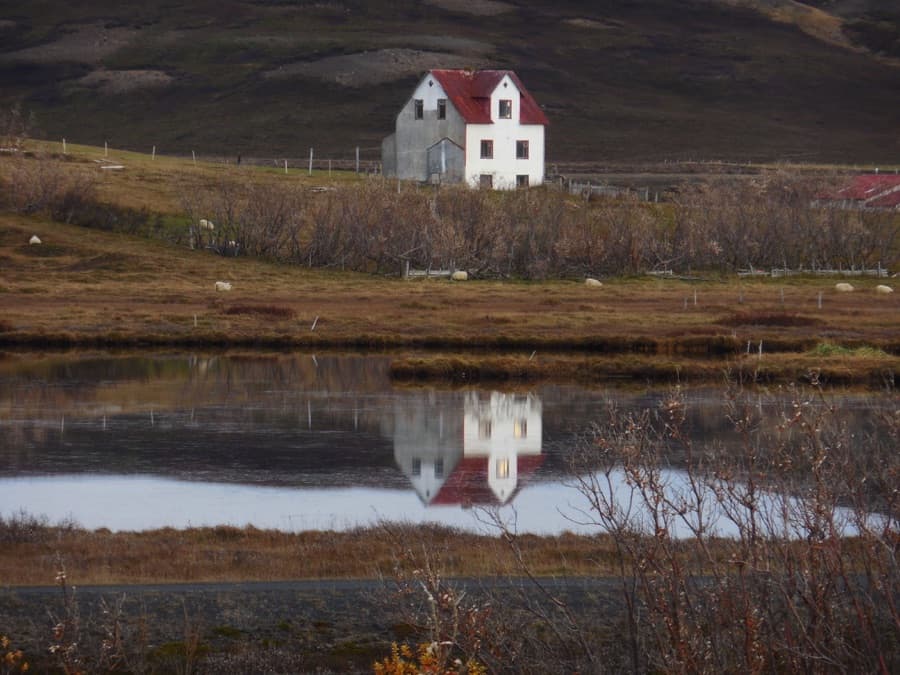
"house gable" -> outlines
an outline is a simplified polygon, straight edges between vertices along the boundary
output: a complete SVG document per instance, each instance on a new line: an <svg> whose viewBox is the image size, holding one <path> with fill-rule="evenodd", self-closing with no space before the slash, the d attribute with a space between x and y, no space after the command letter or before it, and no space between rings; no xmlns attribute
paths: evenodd
<svg viewBox="0 0 900 675"><path fill-rule="evenodd" d="M503 70L486 70L476 71L435 69L429 73L440 85L460 114L468 124L490 124L497 120L497 109L491 103L504 97L515 100L515 115L511 118L522 124L548 125L549 123L544 113L513 71ZM508 97L503 96L503 91L513 89Z"/></svg>
<svg viewBox="0 0 900 675"><path fill-rule="evenodd" d="M514 72L506 70L451 70L435 69L425 74L397 116L395 133L382 143L382 158L385 175L420 181L463 181L472 186L485 185L503 189L539 184L543 181L544 163L544 128L548 119Z"/></svg>

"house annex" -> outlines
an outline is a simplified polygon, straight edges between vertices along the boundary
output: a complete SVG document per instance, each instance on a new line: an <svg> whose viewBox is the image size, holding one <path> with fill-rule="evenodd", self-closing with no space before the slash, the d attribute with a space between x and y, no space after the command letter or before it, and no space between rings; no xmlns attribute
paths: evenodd
<svg viewBox="0 0 900 675"><path fill-rule="evenodd" d="M395 133L384 139L381 147L384 175L410 180L451 183L464 182L473 187L508 189L541 184L544 178L545 130L548 120L534 99L512 70L457 70L435 69L425 74L397 116Z"/></svg>

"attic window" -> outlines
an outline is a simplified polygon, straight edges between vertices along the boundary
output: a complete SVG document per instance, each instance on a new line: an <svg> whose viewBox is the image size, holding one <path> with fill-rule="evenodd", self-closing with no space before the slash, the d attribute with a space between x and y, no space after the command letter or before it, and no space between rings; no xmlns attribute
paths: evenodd
<svg viewBox="0 0 900 675"><path fill-rule="evenodd" d="M480 159L493 159L493 140L482 140L480 147Z"/></svg>
<svg viewBox="0 0 900 675"><path fill-rule="evenodd" d="M423 113L424 109L423 104L423 99L414 99L414 119L423 119Z"/></svg>
<svg viewBox="0 0 900 675"><path fill-rule="evenodd" d="M437 100L437 119L446 119L446 108L447 100L442 98Z"/></svg>
<svg viewBox="0 0 900 675"><path fill-rule="evenodd" d="M511 119L512 115L512 101L509 99L503 99L499 101L499 118L504 119Z"/></svg>

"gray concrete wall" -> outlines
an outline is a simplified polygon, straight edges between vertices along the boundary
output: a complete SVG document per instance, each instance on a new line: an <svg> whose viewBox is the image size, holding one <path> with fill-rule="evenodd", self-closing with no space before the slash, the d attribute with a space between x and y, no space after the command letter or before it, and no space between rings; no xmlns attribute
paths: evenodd
<svg viewBox="0 0 900 675"><path fill-rule="evenodd" d="M381 155L382 157L382 172L384 176L395 177L397 174L397 163L396 140L396 134L391 134L382 141Z"/></svg>
<svg viewBox="0 0 900 675"><path fill-rule="evenodd" d="M429 178L428 149L446 137L462 148L465 143L465 122L448 99L445 120L438 119L436 107L432 107L431 103L433 96L427 98L417 90L404 106L397 117L396 124L395 143L396 173L389 174L387 170L387 162L383 156L386 175L394 175L407 180L427 181ZM414 102L416 98L425 98L423 119L415 119Z"/></svg>

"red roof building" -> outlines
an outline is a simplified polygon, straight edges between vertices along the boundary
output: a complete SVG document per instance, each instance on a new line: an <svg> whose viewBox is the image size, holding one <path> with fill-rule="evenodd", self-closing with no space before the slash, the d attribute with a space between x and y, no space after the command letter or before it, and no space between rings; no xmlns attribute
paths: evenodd
<svg viewBox="0 0 900 675"><path fill-rule="evenodd" d="M864 174L853 177L847 185L839 189L819 195L816 201L817 205L844 208L852 208L888 210L900 208L900 175L894 174Z"/></svg>
<svg viewBox="0 0 900 675"><path fill-rule="evenodd" d="M499 189L514 189L542 183L544 176L544 131L548 121L544 112L516 74L509 70L458 70L436 69L426 73L398 114L394 133L381 143L384 175L423 182L464 182L473 187L487 187Z"/></svg>

